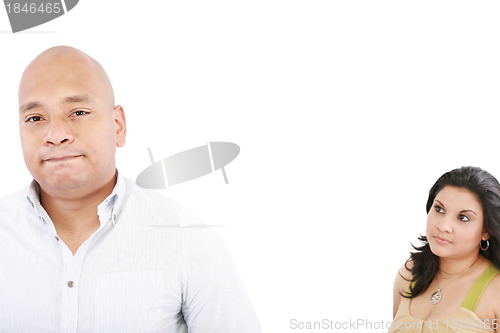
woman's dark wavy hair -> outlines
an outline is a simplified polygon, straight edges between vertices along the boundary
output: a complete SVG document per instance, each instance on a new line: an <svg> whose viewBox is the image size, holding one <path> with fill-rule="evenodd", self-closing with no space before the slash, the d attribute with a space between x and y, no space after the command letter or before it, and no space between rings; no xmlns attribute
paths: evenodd
<svg viewBox="0 0 500 333"><path fill-rule="evenodd" d="M430 189L426 207L427 214L432 207L435 198L442 188L448 185L467 189L476 194L481 203L484 217L484 228L490 233L489 246L486 251L479 250L482 255L490 260L498 267L500 266L500 185L496 178L486 171L478 167L467 166L452 170L442 175ZM410 284L409 290L402 295L407 298L413 298L425 292L433 280L439 269L439 258L431 250L426 237L421 235L418 239L424 244L418 248L412 244L415 251L410 253L409 261L413 261L413 267L409 269L406 262L405 267L412 273L413 277Z"/></svg>

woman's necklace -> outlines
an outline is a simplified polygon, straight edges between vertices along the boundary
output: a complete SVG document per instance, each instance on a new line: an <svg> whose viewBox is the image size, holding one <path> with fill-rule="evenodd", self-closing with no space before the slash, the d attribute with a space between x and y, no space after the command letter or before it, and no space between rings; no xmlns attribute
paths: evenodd
<svg viewBox="0 0 500 333"><path fill-rule="evenodd" d="M430 298L430 302L433 304L436 304L440 302L442 298L442 295L441 290L448 286L449 284L462 275L466 272L476 263L479 258L479 256L473 263L462 272L455 277L444 286L445 287L439 288L439 281L437 282L438 284L438 290L432 294Z"/></svg>

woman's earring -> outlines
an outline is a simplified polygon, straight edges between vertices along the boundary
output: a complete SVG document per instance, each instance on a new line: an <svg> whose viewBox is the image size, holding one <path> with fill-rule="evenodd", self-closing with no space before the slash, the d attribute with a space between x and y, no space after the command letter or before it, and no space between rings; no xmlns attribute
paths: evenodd
<svg viewBox="0 0 500 333"><path fill-rule="evenodd" d="M489 240L485 240L486 242L486 246L487 247L483 248L483 240L481 240L480 245L481 250L485 251L488 250L490 243L489 245Z"/></svg>

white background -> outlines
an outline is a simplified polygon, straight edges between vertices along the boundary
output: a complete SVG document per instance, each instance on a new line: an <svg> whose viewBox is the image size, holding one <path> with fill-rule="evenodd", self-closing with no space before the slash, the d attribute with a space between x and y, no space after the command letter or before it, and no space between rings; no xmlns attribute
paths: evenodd
<svg viewBox="0 0 500 333"><path fill-rule="evenodd" d="M417 244L417 236L425 231L425 205L429 188L442 173L463 165L478 165L500 178L499 92L500 88L500 5L495 1L269 1L112 1L82 0L74 9L58 19L22 33L12 34L4 8L0 6L0 110L1 156L0 195L8 194L27 184L31 179L22 159L18 133L17 90L22 70L40 51L55 45L69 45L79 48L103 63L114 85L117 102L124 106L128 123L127 145L118 151L118 167L131 179L150 164L147 146L151 147L157 160L211 141L230 141L241 146L241 154L226 168L230 185L226 185L220 172L162 191L211 224L223 224L217 231L226 239L265 332L296 332L289 320L318 321L325 319L341 322L363 319L378 323L392 320L392 284L397 270L407 257L411 242Z"/></svg>

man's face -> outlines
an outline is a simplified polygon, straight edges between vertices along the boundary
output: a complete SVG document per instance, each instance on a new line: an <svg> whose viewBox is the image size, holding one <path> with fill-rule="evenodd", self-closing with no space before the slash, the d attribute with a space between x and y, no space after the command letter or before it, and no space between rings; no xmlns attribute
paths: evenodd
<svg viewBox="0 0 500 333"><path fill-rule="evenodd" d="M75 194L88 194L102 186L115 175L115 154L116 146L123 146L125 138L125 120L122 107L113 107L113 101L111 87L107 85L106 77L96 64L80 55L55 55L34 60L23 74L19 92L20 112L19 116L21 140L24 158L29 171L45 192Z"/></svg>

